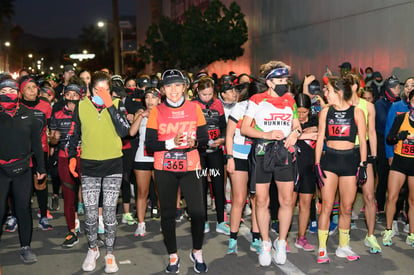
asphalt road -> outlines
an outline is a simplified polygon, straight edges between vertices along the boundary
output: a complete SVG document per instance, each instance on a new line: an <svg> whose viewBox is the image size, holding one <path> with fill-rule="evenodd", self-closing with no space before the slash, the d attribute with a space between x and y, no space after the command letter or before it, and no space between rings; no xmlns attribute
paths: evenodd
<svg viewBox="0 0 414 275"><path fill-rule="evenodd" d="M335 250L338 243L338 234L328 238L328 252L332 263L320 266L316 262L317 253L300 251L294 246L294 241L297 231L297 216L295 216L288 239L291 249L286 265L281 266L259 267L257 255L249 250L249 217L241 228L238 240L239 251L238 255L226 255L228 237L215 232L215 213L209 210L211 232L206 234L203 250L204 257L209 269L209 274L351 274L414 274L414 248L405 244L406 233L402 233L393 238L394 244L390 247L384 247L381 254L371 255L363 243L366 232L363 214L360 214L357 223L358 229L351 230L351 247L362 256L359 261L350 263L335 256ZM31 246L38 257L38 262L30 265L23 264L18 255L19 244L17 231L13 233L3 232L0 244L0 264L3 275L16 274L85 274L80 268L87 251L87 241L84 234L80 234L80 242L74 247L70 249L64 249L60 246L67 233L63 211L63 201L61 200L61 210L52 213L55 219L51 223L55 228L51 231L41 231L37 226L38 219L34 219L33 237ZM147 219L147 235L143 237L134 237L135 226L120 224L117 230L117 236L114 253L119 265L118 274L163 274L168 261L168 258L160 230L160 221ZM190 224L186 219L177 224L177 240L181 259L180 274L195 274L192 264L188 256L191 249L191 243ZM96 270L88 274L104 274L104 249L101 249L101 256L98 260ZM317 234L306 234L310 243L317 246ZM375 234L381 242L380 233L384 228L382 224L377 224ZM277 236L272 232L271 237L273 241ZM121 222L121 213L117 219ZM403 225L399 224L402 232Z"/></svg>

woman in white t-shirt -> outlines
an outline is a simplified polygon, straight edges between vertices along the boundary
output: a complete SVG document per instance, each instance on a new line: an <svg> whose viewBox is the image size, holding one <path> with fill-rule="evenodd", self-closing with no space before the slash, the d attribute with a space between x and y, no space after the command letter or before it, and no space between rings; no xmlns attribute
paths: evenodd
<svg viewBox="0 0 414 275"><path fill-rule="evenodd" d="M137 184L137 197L136 204L138 220L138 225L134 235L137 236L145 236L146 230L144 218L147 206L147 200L151 178L154 172L154 158L152 154L147 152L145 146L145 141L146 127L148 119L148 116L152 108L161 103L161 95L159 90L155 88L148 88L145 92L144 97L146 109L145 111L141 109L135 114L133 123L130 128L130 135L134 136L139 132L139 143L134 162L134 166L133 166Z"/></svg>

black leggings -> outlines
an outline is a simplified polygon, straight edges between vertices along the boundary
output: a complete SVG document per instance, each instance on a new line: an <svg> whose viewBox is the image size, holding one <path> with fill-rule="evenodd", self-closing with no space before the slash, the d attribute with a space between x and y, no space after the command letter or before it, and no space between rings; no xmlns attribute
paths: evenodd
<svg viewBox="0 0 414 275"><path fill-rule="evenodd" d="M18 227L20 243L21 246L29 246L32 238L32 219L30 202L33 186L32 170L30 169L24 173L14 178L7 177L0 169L0 221L2 221L5 214L5 209L10 188L13 197L14 205L13 207L18 221ZM0 227L0 236L2 231L2 227Z"/></svg>
<svg viewBox="0 0 414 275"><path fill-rule="evenodd" d="M207 195L209 184L207 178L208 173L211 179L213 194L215 199L217 222L220 223L224 221L224 204L225 200L224 187L224 158L223 153L221 149L211 153L201 153L200 156L201 167L203 172L198 175L202 175L203 187L204 204L206 220L207 220Z"/></svg>
<svg viewBox="0 0 414 275"><path fill-rule="evenodd" d="M161 211L161 226L167 251L170 254L177 252L176 232L176 223L175 219L178 187L180 186L182 194L186 200L188 212L191 218L191 226L193 249L201 250L204 236L205 211L203 203L202 180L197 178L195 171L183 172L175 172L155 170L155 177L156 187L158 191Z"/></svg>
<svg viewBox="0 0 414 275"><path fill-rule="evenodd" d="M123 152L123 175L121 188L122 192L122 200L124 204L129 204L131 200L131 179L132 165L134 158L135 151L133 152L131 148L127 149L124 149Z"/></svg>

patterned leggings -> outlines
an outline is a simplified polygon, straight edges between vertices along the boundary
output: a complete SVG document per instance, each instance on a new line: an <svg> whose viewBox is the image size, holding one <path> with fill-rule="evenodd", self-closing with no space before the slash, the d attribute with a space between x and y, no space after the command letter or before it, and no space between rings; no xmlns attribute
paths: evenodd
<svg viewBox="0 0 414 275"><path fill-rule="evenodd" d="M100 177L93 177L82 175L81 179L83 200L84 200L86 218L85 223L85 227L90 248L94 248L97 247L98 219L98 206L101 187L102 185L103 195L103 219L105 231L105 242L107 253L112 253L115 239L116 227L116 208L120 187L122 180L122 174L114 174L102 178Z"/></svg>

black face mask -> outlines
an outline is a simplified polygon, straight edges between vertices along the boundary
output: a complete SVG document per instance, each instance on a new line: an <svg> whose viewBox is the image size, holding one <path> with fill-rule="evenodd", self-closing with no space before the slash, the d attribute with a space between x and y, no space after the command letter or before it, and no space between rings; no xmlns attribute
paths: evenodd
<svg viewBox="0 0 414 275"><path fill-rule="evenodd" d="M280 95L280 97L284 95L288 90L288 85L286 84L282 84L278 85L275 85L274 90L279 97Z"/></svg>
<svg viewBox="0 0 414 275"><path fill-rule="evenodd" d="M78 105L80 100L73 100L65 99L65 100L68 104L70 102L76 105L77 106Z"/></svg>

